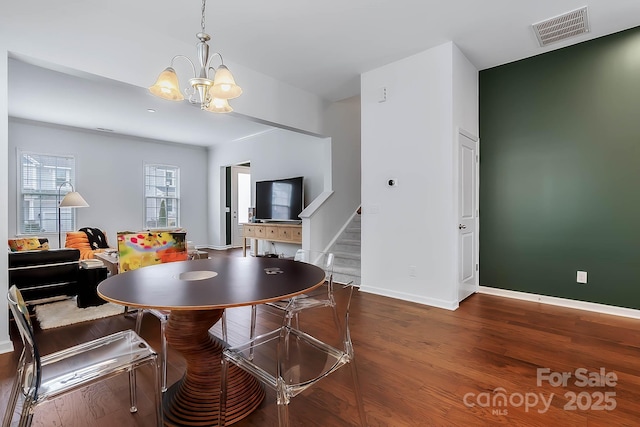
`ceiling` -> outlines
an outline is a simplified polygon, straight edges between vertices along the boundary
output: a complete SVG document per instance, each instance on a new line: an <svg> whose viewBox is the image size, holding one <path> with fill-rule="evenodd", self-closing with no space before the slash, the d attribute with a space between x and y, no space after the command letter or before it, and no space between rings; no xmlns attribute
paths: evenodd
<svg viewBox="0 0 640 427"><path fill-rule="evenodd" d="M149 139L204 146L208 146L231 141L237 141L259 134L275 130L272 126L255 122L248 119L227 114L216 114L200 110L200 108L187 102L171 102L153 96L144 88L84 73L67 74L14 59L9 59L9 95L8 104L10 116L19 118L104 132L128 135Z"/></svg>
<svg viewBox="0 0 640 427"><path fill-rule="evenodd" d="M359 94L361 73L450 41L454 42L479 70L489 68L640 25L640 2L636 0L540 0L532 1L494 0L452 0L448 2L433 0L326 0L319 2L284 0L239 0L226 2L211 0L207 6L206 29L212 36L211 49L224 53L225 58L331 101L347 98ZM56 73L17 61L9 61L9 111L12 116L89 128L107 128L119 133L164 140L204 145L239 139L261 132L269 131L270 127L238 116L206 113L185 103L171 103L153 98L142 88L94 76ZM21 23L35 29L40 25L55 29L48 36L61 38L78 36L79 28L118 29L112 35L142 46L168 37L189 45L195 45L195 33L200 30L201 1L197 0L59 0L55 1L34 0L27 2L10 2L4 6L0 24ZM531 24L588 5L590 32L544 48L539 48ZM38 74L42 80L58 79L64 92L38 90L28 78L31 73ZM147 108L171 112L161 125L147 126L153 115ZM183 52L167 52L167 61L176 53L195 58L194 50ZM38 91L36 104L31 94Z"/></svg>

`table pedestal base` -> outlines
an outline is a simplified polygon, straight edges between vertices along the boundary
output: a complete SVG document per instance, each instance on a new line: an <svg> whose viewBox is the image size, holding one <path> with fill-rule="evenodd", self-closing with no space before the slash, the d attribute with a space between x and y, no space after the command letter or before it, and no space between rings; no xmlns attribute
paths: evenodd
<svg viewBox="0 0 640 427"><path fill-rule="evenodd" d="M212 310L190 311L175 310L171 313L166 329L167 342L185 357L187 366L185 376L165 392L163 403L165 426L214 426L218 424L221 360L223 345L222 341L209 335L208 331L221 317L224 310ZM244 418L259 406L264 397L264 390L255 378L231 364L228 373L226 425L234 423Z"/></svg>

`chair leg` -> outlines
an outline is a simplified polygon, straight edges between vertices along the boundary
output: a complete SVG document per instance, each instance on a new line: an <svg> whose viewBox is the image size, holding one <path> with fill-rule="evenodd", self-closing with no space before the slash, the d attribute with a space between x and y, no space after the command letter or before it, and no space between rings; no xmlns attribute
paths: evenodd
<svg viewBox="0 0 640 427"><path fill-rule="evenodd" d="M163 413L162 402L161 381L161 377L158 372L159 368L160 368L157 363L157 358L156 361L152 363L152 368L154 373L155 397L156 414L157 422L158 427L163 427L164 425Z"/></svg>
<svg viewBox="0 0 640 427"><path fill-rule="evenodd" d="M229 363L223 356L221 362L220 396L219 399L219 409L218 426L224 426L226 422L225 416L226 416L227 387L228 367Z"/></svg>
<svg viewBox="0 0 640 427"><path fill-rule="evenodd" d="M295 315L295 328L299 330L299 312L296 312Z"/></svg>
<svg viewBox="0 0 640 427"><path fill-rule="evenodd" d="M168 351L167 342L165 334L167 318L160 319L161 329L161 346L162 350L160 366L161 370L161 389L164 393L167 389L167 365Z"/></svg>
<svg viewBox="0 0 640 427"><path fill-rule="evenodd" d="M137 412L136 399L136 370L132 368L129 372L129 380L130 402L130 412L133 413ZM140 334L142 321L144 314L144 310L138 308L136 315L135 331L138 335Z"/></svg>
<svg viewBox="0 0 640 427"><path fill-rule="evenodd" d="M10 427L15 411L22 375L22 370L17 370L16 374L11 392L5 414L3 420L2 427ZM23 365L20 362L19 365Z"/></svg>
<svg viewBox="0 0 640 427"><path fill-rule="evenodd" d="M252 341L255 337L255 333L257 314L257 306L252 304L251 308L250 333L250 341ZM249 350L249 360L253 360L254 352L254 346L252 345Z"/></svg>
<svg viewBox="0 0 640 427"><path fill-rule="evenodd" d="M34 403L32 398L28 397L25 400L23 408L21 414L19 422L18 427L29 427L31 426L34 413Z"/></svg>
<svg viewBox="0 0 640 427"><path fill-rule="evenodd" d="M278 412L278 423L279 427L289 427L289 412L288 407L290 399L285 390L282 378L278 378L276 384L276 393Z"/></svg>
<svg viewBox="0 0 640 427"><path fill-rule="evenodd" d="M136 334L140 335L141 327L142 322L144 314L144 310L142 309L138 309L136 316L135 330Z"/></svg>
<svg viewBox="0 0 640 427"><path fill-rule="evenodd" d="M250 341L251 339L252 341L255 336L256 321L257 315L257 306L252 304L251 309L251 313L250 334Z"/></svg>
<svg viewBox="0 0 640 427"><path fill-rule="evenodd" d="M226 319L226 310L222 313L221 324L222 338L224 342L228 342L227 324Z"/></svg>
<svg viewBox="0 0 640 427"><path fill-rule="evenodd" d="M137 398L136 393L136 369L131 369L129 372L129 381L130 403L130 413L136 413L138 409L137 410L136 402Z"/></svg>
<svg viewBox="0 0 640 427"><path fill-rule="evenodd" d="M366 427L367 425L366 414L364 409L364 405L361 393L360 388L357 370L355 359L355 357L352 357L349 363L351 371L353 382L353 387L356 400L356 404L358 408L361 424L362 427Z"/></svg>
<svg viewBox="0 0 640 427"><path fill-rule="evenodd" d="M287 404L278 404L278 417L279 427L289 427L289 423L288 406Z"/></svg>

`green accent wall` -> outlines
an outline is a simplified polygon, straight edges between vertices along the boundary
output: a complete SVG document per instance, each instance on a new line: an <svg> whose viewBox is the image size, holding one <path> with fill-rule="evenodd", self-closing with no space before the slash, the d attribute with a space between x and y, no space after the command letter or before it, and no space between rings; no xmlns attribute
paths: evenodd
<svg viewBox="0 0 640 427"><path fill-rule="evenodd" d="M480 131L480 285L491 287L631 308L640 309L640 27L479 72ZM588 284L576 284L576 270L588 272Z"/></svg>

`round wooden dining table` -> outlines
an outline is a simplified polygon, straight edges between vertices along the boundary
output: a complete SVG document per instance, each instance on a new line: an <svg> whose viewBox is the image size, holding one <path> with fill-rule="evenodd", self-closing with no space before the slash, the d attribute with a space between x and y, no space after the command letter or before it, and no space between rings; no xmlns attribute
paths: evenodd
<svg viewBox="0 0 640 427"><path fill-rule="evenodd" d="M245 306L275 301L305 293L321 285L325 279L324 270L311 264L276 258L265 258L215 257L211 259L191 260L154 265L114 275L100 283L97 290L99 295L107 301L130 307L171 310L166 329L166 338L169 345L182 354L186 362L186 371L182 379L168 389L163 398L164 421L166 426L212 426L218 423L221 361L221 353L226 344L220 339L209 334L209 330L221 317L225 308ZM254 377L231 365L228 374L226 421L230 424L242 419L259 406L264 397L264 389Z"/></svg>

